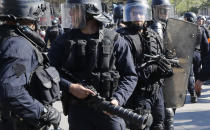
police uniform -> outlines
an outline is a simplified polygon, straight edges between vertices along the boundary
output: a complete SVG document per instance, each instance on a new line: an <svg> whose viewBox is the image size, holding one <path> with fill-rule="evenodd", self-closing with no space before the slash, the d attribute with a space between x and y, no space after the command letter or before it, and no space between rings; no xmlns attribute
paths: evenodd
<svg viewBox="0 0 210 130"><path fill-rule="evenodd" d="M60 34L61 36L63 34L63 30L62 32L61 28L58 27L58 25L54 25L50 27L46 30L46 37L45 35L44 40L47 44L49 40L51 45L52 44L56 41L56 38L58 38Z"/></svg>
<svg viewBox="0 0 210 130"><path fill-rule="evenodd" d="M190 76L189 81L188 90L191 95L195 94L194 85L194 84L197 79L199 73L201 69L201 64L203 67L204 63L203 60L207 55L209 51L209 45L207 35L206 35L204 27L200 26L199 29L198 41L198 45L195 49L193 56L193 63L192 68L190 72ZM199 97L201 95L197 93Z"/></svg>
<svg viewBox="0 0 210 130"><path fill-rule="evenodd" d="M59 80L55 81L54 79L59 79L58 71L49 66L49 62L44 57L43 53L41 52L45 44L41 39L37 33L27 26L22 24L22 20L30 24L34 23L35 19L32 15L27 15L28 11L35 13L38 10L32 10L32 5L34 9L38 8L39 4L45 5L43 0L35 1L27 1L20 0L13 1L7 0L3 2L3 6L4 16L1 16L0 19L5 22L0 26L1 31L0 34L0 98L2 114L2 121L0 124L0 129L17 130L36 130L44 126L52 124L57 125L59 124L61 117L58 111L51 107L47 107L44 105L50 105L60 97L59 84ZM54 97L50 94L51 88L56 88L53 95ZM49 94L44 95L45 92ZM44 98L45 95L48 98ZM23 6L26 8L21 8ZM40 91L37 93L38 89ZM35 6L33 4L37 4ZM37 91L30 91L35 90Z"/></svg>
<svg viewBox="0 0 210 130"><path fill-rule="evenodd" d="M209 80L210 78L210 50L207 55L203 60L203 65L201 70L198 76L198 80L203 81Z"/></svg>
<svg viewBox="0 0 210 130"><path fill-rule="evenodd" d="M91 34L93 35L87 35L83 34L80 30L74 29L69 32L65 33L55 43L50 50L49 55L50 60L52 65L59 69L59 71L63 67L73 74L77 77L91 83L98 91L101 95L105 96L103 92L107 90L103 89L102 78L100 81L100 76L110 71L108 68L106 70L100 63L106 57L103 57L103 49L99 47L102 43L98 38L101 37L101 33ZM114 66L113 71L119 72L120 77L119 84L116 89L110 97L105 98L114 98L118 100L120 105L124 105L135 87L137 80L135 69L132 59L131 53L127 44L125 40L121 36L116 36L116 40L112 42L111 46L107 48L113 48L113 50L107 50L113 52L111 57L111 63L110 60L106 60ZM113 129L118 130L125 129L125 125L122 119L118 117L112 117L104 114L100 112L97 112L92 109L85 107L77 105L69 105L69 115L70 129L74 129L81 130L85 129L90 130L97 128L101 130ZM62 85L64 91L68 92L68 89L72 81ZM93 54L90 58L89 56L91 52L87 49L81 49L83 48L88 48L97 52L97 55ZM69 53L74 56L68 61ZM75 42L75 47L70 47L70 45ZM62 77L64 81L67 77ZM82 42L83 40L83 45L87 45L82 47ZM70 43L66 41L73 41ZM72 48L69 51L68 48ZM112 58L115 58L114 62ZM88 62L92 60L92 63ZM65 66L66 63L69 66ZM84 76L88 74L88 77ZM91 76L93 78L87 78ZM109 32L111 35L113 33ZM93 45L99 46L97 47ZM100 41L97 43L98 40ZM103 40L106 41L106 39ZM86 60L89 59L89 61Z"/></svg>
<svg viewBox="0 0 210 130"><path fill-rule="evenodd" d="M151 3L153 17L153 21L151 27L154 31L158 33L162 40L163 39L164 41L165 33L167 32L165 32L167 24L167 20L169 15L169 10L170 12L171 5L169 0L152 0L152 5ZM173 126L174 120L174 114L175 112L171 109L173 108L165 108L165 123L164 121L165 129L168 130L173 130L174 128L174 124ZM162 53L166 53L166 49L163 43L164 52ZM166 87L170 87L168 86L163 86ZM166 17L163 17L164 16Z"/></svg>
<svg viewBox="0 0 210 130"><path fill-rule="evenodd" d="M138 84L134 92L129 100L127 104L127 106L132 108L132 109L136 110L136 112L140 111L144 113L147 112L152 112L153 118L154 118L152 128L154 128L158 126L159 125L163 125L164 117L165 117L164 108L164 102L162 90L161 85L162 87L162 81L161 81L158 76L157 79L152 78L148 78L145 73L151 73L151 68L148 68L144 70L138 70L137 72L139 76L138 83ZM123 28L125 29L121 29L119 33L121 33L124 37L130 41L129 43L132 48L132 52L137 52L132 54L136 62L136 69L142 64L146 62L148 61L144 58L144 54L154 55L158 55L161 54L162 49L161 44L157 41L152 43L152 45L147 42L148 41L144 41L141 39L146 39L145 37L141 36L135 28ZM153 35L152 37L158 36L155 32L148 28L148 32ZM138 50L135 50L137 45L139 46Z"/></svg>
<svg viewBox="0 0 210 130"><path fill-rule="evenodd" d="M4 116L1 118L6 122L3 127L4 129L9 126L18 127L15 129L29 129L27 128L35 129L39 123L40 119L44 112L44 102L39 101L31 96L33 92L29 92L32 81L31 82L32 75L39 65L40 64L37 58L38 57L36 51L31 43L23 37L18 35L15 33L12 35L9 34L5 36L5 33L15 32L15 30L9 26L2 25L0 30L4 30L4 34L1 34L1 40L2 40L0 48L1 55L0 64L1 62L0 77L1 81L0 90L1 88L0 95L1 103ZM6 123L12 120L10 119L17 120L17 126L15 126L12 124L8 124ZM33 83L37 89L40 88L36 85ZM22 126L19 124L23 123ZM33 93L34 95L38 93ZM43 92L38 92L41 93ZM16 128L11 128L14 129Z"/></svg>

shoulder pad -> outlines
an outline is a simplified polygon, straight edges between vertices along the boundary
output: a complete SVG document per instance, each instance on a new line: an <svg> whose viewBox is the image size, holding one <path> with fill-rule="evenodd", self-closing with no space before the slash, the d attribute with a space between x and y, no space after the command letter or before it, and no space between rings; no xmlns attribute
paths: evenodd
<svg viewBox="0 0 210 130"><path fill-rule="evenodd" d="M103 37L106 38L110 39L112 41L116 41L118 37L118 33L115 31L110 29L104 28L103 31Z"/></svg>
<svg viewBox="0 0 210 130"><path fill-rule="evenodd" d="M157 37L158 35L153 29L149 28L147 28L145 32L147 34L145 35L151 36L151 34L154 38L154 36Z"/></svg>

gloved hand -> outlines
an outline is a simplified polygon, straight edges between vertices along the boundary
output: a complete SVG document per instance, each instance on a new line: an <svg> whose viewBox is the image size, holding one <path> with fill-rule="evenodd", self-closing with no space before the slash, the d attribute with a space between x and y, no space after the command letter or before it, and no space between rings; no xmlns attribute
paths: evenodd
<svg viewBox="0 0 210 130"><path fill-rule="evenodd" d="M54 107L50 106L45 106L44 110L45 109L43 114L41 115L41 119L39 120L44 121L42 122L46 125L53 125L55 129L57 129L60 123L61 119L61 115L58 110L57 111Z"/></svg>
<svg viewBox="0 0 210 130"><path fill-rule="evenodd" d="M156 81L162 78L167 78L173 75L173 70L170 63L163 59L160 59L156 60L151 60L143 64L142 65L140 69L140 70L144 76L146 80L149 80Z"/></svg>
<svg viewBox="0 0 210 130"><path fill-rule="evenodd" d="M155 62L154 63L152 66L152 70L153 72L151 73L155 73L155 75L161 78L167 78L172 76L173 74L173 70L170 63L165 60L159 59L161 60L159 60Z"/></svg>

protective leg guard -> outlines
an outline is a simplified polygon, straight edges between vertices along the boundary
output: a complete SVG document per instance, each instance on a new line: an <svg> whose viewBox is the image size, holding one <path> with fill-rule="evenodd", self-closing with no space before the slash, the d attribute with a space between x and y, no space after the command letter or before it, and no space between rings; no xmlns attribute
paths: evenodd
<svg viewBox="0 0 210 130"><path fill-rule="evenodd" d="M165 111L165 116L166 114L164 123L165 125L165 130L174 130L174 112L173 108L166 108Z"/></svg>

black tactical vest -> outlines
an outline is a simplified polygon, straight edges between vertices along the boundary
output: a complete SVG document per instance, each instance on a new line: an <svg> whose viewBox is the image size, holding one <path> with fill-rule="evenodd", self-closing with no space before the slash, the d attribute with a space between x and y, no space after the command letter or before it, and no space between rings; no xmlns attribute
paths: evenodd
<svg viewBox="0 0 210 130"><path fill-rule="evenodd" d="M63 64L63 69L66 70L77 79L79 79L79 81L72 81L77 83L80 82L87 85L91 85L99 92L101 96L106 98L108 99L112 97L112 94L114 90L118 85L118 81L120 77L118 71L116 70L115 63L116 57L115 59L114 44L115 40L116 42L117 37L117 33L111 30L107 29L104 29L99 31L99 37L97 38L80 38L75 34L79 31L77 30L71 30L68 35L68 37L66 41L66 45L68 49L66 51L67 55L66 59Z"/></svg>
<svg viewBox="0 0 210 130"><path fill-rule="evenodd" d="M151 55L160 55L162 52L163 51L162 46L162 42L159 38L158 34L151 29L149 28L145 28L142 33L139 33L139 32L129 28L123 28L125 29L121 29L119 33L127 40L131 48L131 51L133 56L136 69L138 76L139 76L138 81L138 85L137 85L141 90L145 90L150 92L155 90L152 89L159 87L160 84L162 84L161 82L157 81L154 83L155 82L151 82L150 78L149 78L152 72L151 67L146 68L142 69L141 66L143 64L152 59L149 58L144 56L144 54ZM158 87L153 87L156 86Z"/></svg>
<svg viewBox="0 0 210 130"><path fill-rule="evenodd" d="M139 31L134 32L133 30L128 28L124 28L124 29L119 30L119 32L128 42L131 48L132 56L133 54L134 60L136 65L139 65L143 63L148 61L150 59L145 58L144 55L144 54L153 55L157 55L162 53L163 51L163 47L162 42L160 38L152 29L148 28L147 28L141 33L137 32Z"/></svg>
<svg viewBox="0 0 210 130"><path fill-rule="evenodd" d="M47 33L48 33L48 37L49 37L51 43L54 42L59 35L59 30L58 26L51 26Z"/></svg>
<svg viewBox="0 0 210 130"><path fill-rule="evenodd" d="M49 65L49 61L46 55L38 49L36 48L34 44L38 45L40 43L32 43L34 40L28 39L27 35L24 35L23 31L19 30L17 30L17 28L9 28L5 33L1 35L0 40L0 41L2 44L8 39L12 37L18 37L16 36L23 37L31 42L31 45L32 49L33 48L36 55L38 61L38 65L36 68L31 74L29 82L27 83L25 87L28 91L32 97L36 99L45 105L50 105L54 102L58 100L60 100L60 89L59 84L60 78L58 73L57 70ZM39 40L38 38L37 42Z"/></svg>

